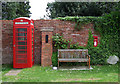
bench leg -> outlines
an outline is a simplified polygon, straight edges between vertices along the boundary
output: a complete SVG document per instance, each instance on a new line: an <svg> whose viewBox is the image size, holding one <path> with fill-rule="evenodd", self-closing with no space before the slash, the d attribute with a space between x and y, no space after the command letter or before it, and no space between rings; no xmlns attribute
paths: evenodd
<svg viewBox="0 0 120 84"><path fill-rule="evenodd" d="M87 66L88 64L89 60L88 62L87 60Z"/></svg>
<svg viewBox="0 0 120 84"><path fill-rule="evenodd" d="M90 68L90 57L89 59L89 70Z"/></svg>

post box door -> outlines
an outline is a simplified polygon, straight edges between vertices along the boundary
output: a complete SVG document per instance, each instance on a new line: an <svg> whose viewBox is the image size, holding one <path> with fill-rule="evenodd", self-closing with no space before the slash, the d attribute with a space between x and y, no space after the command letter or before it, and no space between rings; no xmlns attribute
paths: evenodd
<svg viewBox="0 0 120 84"><path fill-rule="evenodd" d="M16 58L15 56L16 64L27 64L27 28L16 28L15 31L15 52L16 56L15 54Z"/></svg>

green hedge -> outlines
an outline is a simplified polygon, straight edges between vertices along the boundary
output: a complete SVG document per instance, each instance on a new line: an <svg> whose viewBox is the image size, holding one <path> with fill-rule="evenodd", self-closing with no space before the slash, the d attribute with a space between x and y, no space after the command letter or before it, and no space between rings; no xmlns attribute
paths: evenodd
<svg viewBox="0 0 120 84"><path fill-rule="evenodd" d="M52 57L52 64L53 66L57 66L58 64L58 52L53 52Z"/></svg>
<svg viewBox="0 0 120 84"><path fill-rule="evenodd" d="M91 30L89 32L88 44L87 45L88 53L91 57L90 56L91 62L91 64L107 64L107 60L110 55L110 53L105 49L106 48L102 49L100 44L99 43L97 47L93 47L93 40L94 40Z"/></svg>
<svg viewBox="0 0 120 84"><path fill-rule="evenodd" d="M120 52L119 44L120 46L119 37L119 33L120 29L119 24L120 17L119 10L120 12L119 6L120 8L120 4L119 2L118 8L115 9L115 10L108 14L103 15L105 16L99 17L76 17L78 16L74 17L63 17L65 18L61 17L55 19L64 20L66 20L76 22L75 28L80 31L80 26L84 24L90 23L94 23L94 27L95 31L98 31L101 37L100 38L100 43L97 47L93 47L93 37L91 31L89 33L89 37L87 46L85 47L78 46L78 44L71 44L70 41L66 41L64 38L63 40L61 35L61 38L58 34L58 38L53 38L54 44L53 44L56 49L56 50L61 48L64 49L68 48L73 49L86 49L87 47L88 51L88 52L91 56L91 64L107 64L106 60L107 60L109 56L113 56L114 55L119 56L120 59L119 50ZM54 63L56 63L55 61Z"/></svg>

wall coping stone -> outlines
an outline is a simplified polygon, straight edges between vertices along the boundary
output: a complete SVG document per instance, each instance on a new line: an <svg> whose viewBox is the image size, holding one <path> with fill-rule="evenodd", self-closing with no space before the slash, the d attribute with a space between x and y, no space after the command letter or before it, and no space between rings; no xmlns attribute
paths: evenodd
<svg viewBox="0 0 120 84"><path fill-rule="evenodd" d="M40 28L40 31L53 31L55 29L52 27L44 27Z"/></svg>

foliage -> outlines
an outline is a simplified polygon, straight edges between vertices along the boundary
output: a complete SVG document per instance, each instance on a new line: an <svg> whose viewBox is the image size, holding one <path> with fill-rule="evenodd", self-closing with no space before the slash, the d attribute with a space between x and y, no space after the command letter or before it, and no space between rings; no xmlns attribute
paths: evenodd
<svg viewBox="0 0 120 84"><path fill-rule="evenodd" d="M64 17L59 17L54 19L62 20L67 21L65 20L70 21L76 22L75 27L74 26L75 30L79 31L81 29L82 25L90 23L96 23L96 26L100 20L101 22L102 17L97 17L89 16L85 16L81 17L75 16L71 17L73 16L68 16Z"/></svg>
<svg viewBox="0 0 120 84"><path fill-rule="evenodd" d="M92 47L88 47L89 51L89 54L93 56L91 56L91 62L92 60L93 64L97 63L97 62L102 64L106 64L106 59L111 55L116 55L120 57L118 53L119 53L119 44L120 44L118 40L119 38L119 33L118 31L120 30L119 26L120 14L119 15L120 10L119 8L120 6L120 2L117 8L114 9L117 9L108 14L105 14L102 18L95 22L95 30L99 31L99 32L101 36L100 45L97 47L96 48ZM96 59L98 61L95 61ZM95 60L93 60L94 58Z"/></svg>
<svg viewBox="0 0 120 84"><path fill-rule="evenodd" d="M85 49L85 47L81 46L79 46L79 43L73 44L71 44L71 41L73 40L67 40L63 38L64 37L58 34L55 34L53 37L53 48L57 50L60 49Z"/></svg>
<svg viewBox="0 0 120 84"><path fill-rule="evenodd" d="M118 54L119 52L119 48L120 50L119 45L120 45L119 40L119 33L120 29L119 25L120 27L119 23L120 17L120 13L119 15L120 9L119 10L120 6L120 2L117 7L116 6L115 10L108 14L105 14L101 20L101 22L99 21L100 22L96 24L99 24L95 26L97 26L96 29L100 32L101 36L101 46L99 46L103 49L105 49L109 51L112 55L116 55L120 57Z"/></svg>
<svg viewBox="0 0 120 84"><path fill-rule="evenodd" d="M88 52L91 57L90 56L91 60L91 64L103 64L101 65L106 64L107 64L107 61L108 57L112 54L108 53L108 51L104 49L103 51L99 46L97 47L92 47L88 48Z"/></svg>
<svg viewBox="0 0 120 84"><path fill-rule="evenodd" d="M115 10L108 14L103 15L105 16L99 17L89 17L91 16L87 17L80 17L74 16L76 17L67 17L69 16L62 18L64 17L55 18L58 19L63 20L67 20L76 22L84 24L90 23L88 22L94 23L94 29L100 33L101 38L99 47L104 51L106 51L106 54L111 55L109 54L113 55L117 55L118 57L119 49L120 49L119 46L120 45L118 40L119 38L119 33L120 29L119 25L120 27L119 23L120 17L119 19L120 15L119 13L120 11L120 3L118 3L116 8L113 9ZM88 40L88 44L89 46L89 41ZM90 43L93 44L91 41Z"/></svg>
<svg viewBox="0 0 120 84"><path fill-rule="evenodd" d="M99 17L75 17L77 16L73 17L67 17L69 16L62 18L64 17L55 18L58 19L63 20L67 20L80 23L86 24L90 22L94 23L94 29L99 32L101 37L100 38L100 43L97 47L93 47L93 37L91 31L89 33L89 37L87 47L88 50L90 55L91 55L91 63L94 64L107 64L107 62L106 61L109 56L114 55L118 56L120 57L118 54L119 52L119 48L120 50L119 46L120 44L118 40L119 38L120 25L119 24L120 16L119 11L120 13L120 3L117 4L119 5L115 8L116 9L108 14L103 15L105 16ZM71 44L69 48L72 49L79 49L79 48L78 44ZM66 48L65 46L64 48Z"/></svg>
<svg viewBox="0 0 120 84"><path fill-rule="evenodd" d="M93 39L94 41L93 35L91 30L89 30L89 35L88 39L87 48L89 48L93 46Z"/></svg>
<svg viewBox="0 0 120 84"><path fill-rule="evenodd" d="M101 17L88 16L78 16L80 17L76 16L68 16L64 17L58 17L54 19L57 19L67 21L65 20L69 21L78 22L86 23L95 22L97 20L103 18Z"/></svg>
<svg viewBox="0 0 120 84"><path fill-rule="evenodd" d="M92 64L107 64L107 60L110 55L110 53L108 53L108 51L104 49L101 48L99 43L97 47L93 47L93 40L94 40L91 30L89 32L88 45L87 43L88 54L90 55L91 63Z"/></svg>
<svg viewBox="0 0 120 84"><path fill-rule="evenodd" d="M30 12L29 10L30 8L29 2L25 2L27 1L23 2L2 2L2 19L5 20L12 20L19 17L30 17L30 14L29 16Z"/></svg>
<svg viewBox="0 0 120 84"><path fill-rule="evenodd" d="M86 47L81 46L80 47L78 43L74 44L71 44L71 41L69 41L63 38L64 37L58 34L55 34L53 37L53 49L54 51L52 57L52 64L53 66L57 66L58 61L57 57L58 53L58 49L86 49ZM72 63L67 63L70 64Z"/></svg>
<svg viewBox="0 0 120 84"><path fill-rule="evenodd" d="M58 2L54 2L52 3L48 3L47 5L46 12L48 13L47 16L49 16L51 18L61 17L70 16L101 16L106 13L110 13L113 9L114 11L114 7L116 7L118 3L102 2L78 2L80 3L76 2L63 2L65 3Z"/></svg>
<svg viewBox="0 0 120 84"><path fill-rule="evenodd" d="M58 52L53 52L52 57L52 65L54 66L58 66Z"/></svg>
<svg viewBox="0 0 120 84"><path fill-rule="evenodd" d="M76 23L74 28L76 29L74 30L80 31L81 27L81 24L80 23Z"/></svg>
<svg viewBox="0 0 120 84"><path fill-rule="evenodd" d="M73 49L86 49L86 47L81 46L80 47L78 43L74 44L70 44L70 47L68 48Z"/></svg>
<svg viewBox="0 0 120 84"><path fill-rule="evenodd" d="M7 64L2 64L4 65L0 65L2 66L1 70L3 75L9 72L13 67L13 65Z"/></svg>
<svg viewBox="0 0 120 84"><path fill-rule="evenodd" d="M68 41L62 38L64 37L59 35L60 34L55 34L53 37L53 45L56 50L59 49L67 49L70 42L71 41Z"/></svg>

